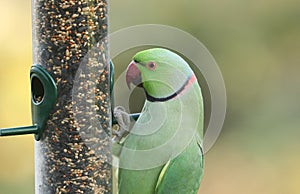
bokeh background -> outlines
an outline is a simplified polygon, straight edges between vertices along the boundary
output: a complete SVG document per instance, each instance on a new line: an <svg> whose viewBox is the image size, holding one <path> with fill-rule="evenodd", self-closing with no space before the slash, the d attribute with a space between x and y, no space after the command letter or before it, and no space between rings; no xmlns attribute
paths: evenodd
<svg viewBox="0 0 300 194"><path fill-rule="evenodd" d="M113 31L133 25L149 23L158 23L177 27L188 32L205 44L216 60L223 74L227 91L228 103L227 114L223 130L215 145L206 155L205 174L199 193L206 194L300 194L300 76L300 0L267 0L263 1L255 0L251 1L233 0L195 0L185 1L179 0L147 1L133 0L129 1L113 0L110 4L110 30ZM27 125L31 123L30 104L29 69L32 63L31 32L31 2L27 0L0 0L0 128ZM34 175L33 136L28 135L23 137L6 137L0 138L0 194L17 193L27 194L34 193Z"/></svg>

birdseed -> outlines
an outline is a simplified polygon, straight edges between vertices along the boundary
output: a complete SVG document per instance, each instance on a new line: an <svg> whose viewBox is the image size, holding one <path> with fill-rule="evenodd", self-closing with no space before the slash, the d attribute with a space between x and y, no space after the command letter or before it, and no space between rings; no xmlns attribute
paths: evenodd
<svg viewBox="0 0 300 194"><path fill-rule="evenodd" d="M107 2L103 0L33 0L33 40L34 62L43 66L55 80L58 90L58 99L51 113L41 140L35 143L35 153L36 193L58 193L112 193L111 148L111 120L109 86L109 65L107 30Z"/></svg>

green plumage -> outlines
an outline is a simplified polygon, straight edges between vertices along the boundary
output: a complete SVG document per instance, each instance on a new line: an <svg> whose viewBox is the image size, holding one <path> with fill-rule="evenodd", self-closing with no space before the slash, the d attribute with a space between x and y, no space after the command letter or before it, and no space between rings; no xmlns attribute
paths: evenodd
<svg viewBox="0 0 300 194"><path fill-rule="evenodd" d="M201 149L203 132L203 105L201 91L196 79L193 83L193 72L185 61L176 54L165 49L150 49L139 53L133 58L140 74L142 85L149 98L145 103L141 115L133 127L130 133L124 142L120 157L119 182L119 193L123 194L191 194L197 193L203 173L203 154ZM156 101L152 99L167 99L167 100ZM156 66L152 68L151 62L154 62ZM127 73L131 79L133 74ZM178 91L177 95L171 96ZM167 96L173 97L168 100Z"/></svg>

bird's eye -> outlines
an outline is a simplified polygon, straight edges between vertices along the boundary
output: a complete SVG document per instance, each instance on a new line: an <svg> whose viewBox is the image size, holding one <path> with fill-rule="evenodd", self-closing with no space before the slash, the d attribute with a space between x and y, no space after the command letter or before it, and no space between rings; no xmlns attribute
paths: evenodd
<svg viewBox="0 0 300 194"><path fill-rule="evenodd" d="M156 69L157 65L155 62L149 62L147 65L147 67L148 69L153 71L154 70Z"/></svg>

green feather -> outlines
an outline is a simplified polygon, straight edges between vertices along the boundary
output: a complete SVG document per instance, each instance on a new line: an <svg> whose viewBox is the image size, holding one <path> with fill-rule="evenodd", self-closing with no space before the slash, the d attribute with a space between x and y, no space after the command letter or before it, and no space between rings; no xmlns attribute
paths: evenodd
<svg viewBox="0 0 300 194"><path fill-rule="evenodd" d="M158 182L155 193L158 194L166 194L170 193L175 194L196 194L198 191L203 172L203 163L202 152L198 144L193 141L184 152L171 161L166 164L164 168L161 172L160 177L161 177Z"/></svg>
<svg viewBox="0 0 300 194"><path fill-rule="evenodd" d="M154 102L146 101L140 116L125 141L120 156L120 166L126 166L130 169L119 168L119 194L150 194L177 193L192 194L197 193L203 172L203 155L201 149L203 134L203 105L200 87L196 81L181 94L173 99L163 102ZM138 63L138 69L140 70L144 89L150 95L157 98L163 98L177 91L193 73L190 67L181 57L174 53L165 49L150 49L139 53L134 56L134 61ZM137 157L139 152L145 150L151 150L161 146L165 146L165 142L171 142L174 137L174 142L170 145L168 150L155 156L151 155L141 159ZM148 162L155 161L156 157L164 162L146 169L132 170ZM148 62L154 62L158 65L155 70L147 68ZM141 135L141 133L150 133L146 135ZM179 132L180 136L173 135ZM180 143L186 142L183 147ZM136 149L136 153L131 151Z"/></svg>

